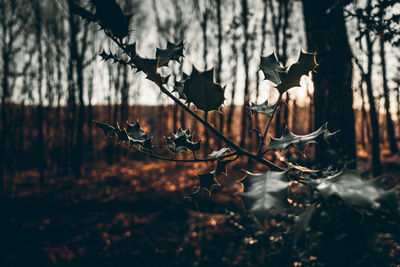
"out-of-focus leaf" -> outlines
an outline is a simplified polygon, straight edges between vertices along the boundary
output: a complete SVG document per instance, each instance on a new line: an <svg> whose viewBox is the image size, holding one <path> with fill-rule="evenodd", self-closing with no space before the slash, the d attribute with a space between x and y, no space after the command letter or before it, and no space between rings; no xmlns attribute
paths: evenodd
<svg viewBox="0 0 400 267"><path fill-rule="evenodd" d="M180 42L176 44L172 43L168 41L167 44L167 48L165 49L161 49L157 48L156 53L156 57L158 60L158 67L167 66L170 60L174 60L179 62L179 58L184 56L183 55L183 51L184 47L183 41Z"/></svg>
<svg viewBox="0 0 400 267"><path fill-rule="evenodd" d="M215 178L215 171L210 171L212 172L208 172L196 175L199 179L199 186L205 189L211 194L212 189L215 185L219 185L218 181Z"/></svg>
<svg viewBox="0 0 400 267"><path fill-rule="evenodd" d="M226 153L231 151L230 148L221 148L221 149L217 151L213 151L210 155L211 158L218 158L222 156Z"/></svg>
<svg viewBox="0 0 400 267"><path fill-rule="evenodd" d="M277 104L277 103L273 105L268 106L268 100L267 100L263 103L258 105L253 103L252 103L250 108L251 113L255 113L255 112L268 115L272 113L274 109Z"/></svg>
<svg viewBox="0 0 400 267"><path fill-rule="evenodd" d="M280 150L292 145L301 150L304 150L305 146L308 144L316 143L319 136L323 136L325 140L337 132L331 133L327 127L326 123L317 130L312 133L305 135L296 135L291 132L288 128L285 128L283 135L279 138L270 137L269 149L273 149Z"/></svg>
<svg viewBox="0 0 400 267"><path fill-rule="evenodd" d="M179 154L179 153L188 151L188 149L186 147L182 146L176 146L175 141L174 143L173 137L166 137L166 148L171 151L171 152L175 154Z"/></svg>
<svg viewBox="0 0 400 267"><path fill-rule="evenodd" d="M269 171L264 173L253 174L248 172L242 181L244 188L244 192L239 195L242 199L247 210L252 213L262 224L268 212L281 212L287 204L287 190L291 183L287 171L283 172Z"/></svg>
<svg viewBox="0 0 400 267"><path fill-rule="evenodd" d="M182 78L182 80L180 81L175 80L174 83L173 92L178 92L179 96L180 99L187 100L185 95L184 92L184 83L189 77L190 76L185 73L183 73Z"/></svg>
<svg viewBox="0 0 400 267"><path fill-rule="evenodd" d="M233 159L229 160L217 160L217 165L215 171L215 175L218 176L222 174L228 175L227 174L227 165L235 160L236 159Z"/></svg>
<svg viewBox="0 0 400 267"><path fill-rule="evenodd" d="M224 101L224 89L218 84L214 82L213 69L203 72L199 72L193 65L193 70L190 78L185 81L183 88L184 88L183 92L185 95L188 103L193 103L199 109L207 112L213 110L218 110Z"/></svg>
<svg viewBox="0 0 400 267"><path fill-rule="evenodd" d="M98 129L99 128L103 130L105 135L108 136L108 135L112 136L116 134L116 128L112 126L101 122L95 121L94 120L95 124L95 125Z"/></svg>
<svg viewBox="0 0 400 267"><path fill-rule="evenodd" d="M353 170L345 169L336 174L325 178L318 179L316 188L324 199L328 199L332 196L338 196L347 204L361 208L368 209L377 209L381 207L381 203L390 198L397 198L398 192L396 189L390 190L385 190L378 185L375 180L363 181L358 170Z"/></svg>
<svg viewBox="0 0 400 267"><path fill-rule="evenodd" d="M316 204L314 203L306 208L300 215L296 217L295 222L290 232L293 236L293 247L296 247L299 242L304 236L309 229L311 220L316 208Z"/></svg>

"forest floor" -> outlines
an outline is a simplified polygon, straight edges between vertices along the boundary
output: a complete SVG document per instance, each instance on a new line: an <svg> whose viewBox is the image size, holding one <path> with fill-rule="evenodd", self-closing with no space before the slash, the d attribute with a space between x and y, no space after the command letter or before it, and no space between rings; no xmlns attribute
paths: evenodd
<svg viewBox="0 0 400 267"><path fill-rule="evenodd" d="M241 185L232 178L220 182L226 186L214 188L211 197L204 191L203 197L195 203L186 197L198 182L195 174L207 170L207 166L199 163L182 165L168 162L140 161L127 160L113 165L101 164L94 169L88 169L84 177L77 179L73 177L48 177L45 183L39 187L38 176L35 171L22 173L17 177L13 191L13 197L3 200L1 227L2 248L0 254L0 266L180 266L265 266L266 262L275 261L274 256L282 245L282 235L289 227L277 218L269 218L266 223L266 232L262 234L264 238L253 238L261 233L257 224L247 217L243 216L241 200L234 193L241 191ZM391 259L391 266L399 266L400 262L400 244L393 238L382 233L376 242L379 251ZM400 185L400 158L384 157L389 186ZM316 256L310 255L306 261L298 262L294 259L291 266L325 266L319 264ZM244 163L231 166L228 177L242 178ZM259 168L252 165L252 170Z"/></svg>

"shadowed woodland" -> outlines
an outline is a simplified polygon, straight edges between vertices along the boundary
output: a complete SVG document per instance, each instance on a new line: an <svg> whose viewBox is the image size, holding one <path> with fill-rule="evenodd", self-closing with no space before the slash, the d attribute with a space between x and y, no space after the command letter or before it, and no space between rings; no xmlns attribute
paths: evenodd
<svg viewBox="0 0 400 267"><path fill-rule="evenodd" d="M44 1L0 0L0 75L1 79L0 164L1 239L6 248L0 252L0 266L198 266L400 266L399 202L400 166L400 4L393 0L346 0L334 1L302 0L183 0L64 0ZM264 190L262 209L256 208L256 173L266 175ZM334 193L324 190L324 178L340 181L331 187ZM203 95L192 93L191 88L202 90ZM283 190L274 187L287 182ZM291 78L299 68L295 83Z"/></svg>

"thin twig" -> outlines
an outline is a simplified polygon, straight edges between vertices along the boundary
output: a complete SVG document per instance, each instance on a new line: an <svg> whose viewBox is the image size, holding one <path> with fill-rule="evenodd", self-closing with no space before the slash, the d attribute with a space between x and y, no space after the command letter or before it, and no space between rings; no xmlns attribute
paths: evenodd
<svg viewBox="0 0 400 267"><path fill-rule="evenodd" d="M264 155L260 153L265 140L267 134L271 123L273 119L277 109L280 104L282 98L282 94L280 94L277 103L276 103L273 111L271 115L262 137L259 143L259 145L257 149L257 155Z"/></svg>
<svg viewBox="0 0 400 267"><path fill-rule="evenodd" d="M181 162L208 162L215 161L226 158L231 157L235 155L237 155L237 153L235 152L224 155L217 158L213 157L214 158L202 158L186 159L182 159L170 158L157 155L141 150L133 146L130 147L134 149L134 150L142 154L153 158L162 160L166 161Z"/></svg>

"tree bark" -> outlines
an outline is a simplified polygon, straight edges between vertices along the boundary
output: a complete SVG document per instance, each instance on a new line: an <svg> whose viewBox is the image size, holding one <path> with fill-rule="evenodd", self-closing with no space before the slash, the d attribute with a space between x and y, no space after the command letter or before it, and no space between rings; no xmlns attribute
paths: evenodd
<svg viewBox="0 0 400 267"><path fill-rule="evenodd" d="M248 4L247 0L242 0L241 4L242 6L242 17L244 37L244 42L242 46L243 61L243 65L245 69L245 78L244 97L244 101L242 109L241 130L241 135L240 146L245 147L248 130L247 123L251 123L251 118L247 109L249 105L249 97L250 99L249 90L249 65L248 54L247 50L249 38L248 33ZM248 128L251 128L250 124Z"/></svg>
<svg viewBox="0 0 400 267"><path fill-rule="evenodd" d="M327 13L328 8L334 7L337 1L331 0L324 1L314 0L303 0L303 9L305 21L307 41L309 51L317 51L318 73L313 74L314 82L315 126L319 127L326 122L331 130L340 130L341 132L337 134L337 141L331 142L330 147L336 151L337 157L344 161L350 161L356 159L354 122L353 99L351 84L352 78L352 57L347 37L342 7L338 5ZM323 165L329 165L333 163L326 152L326 146L323 144L317 146L317 153L316 157L320 159Z"/></svg>

